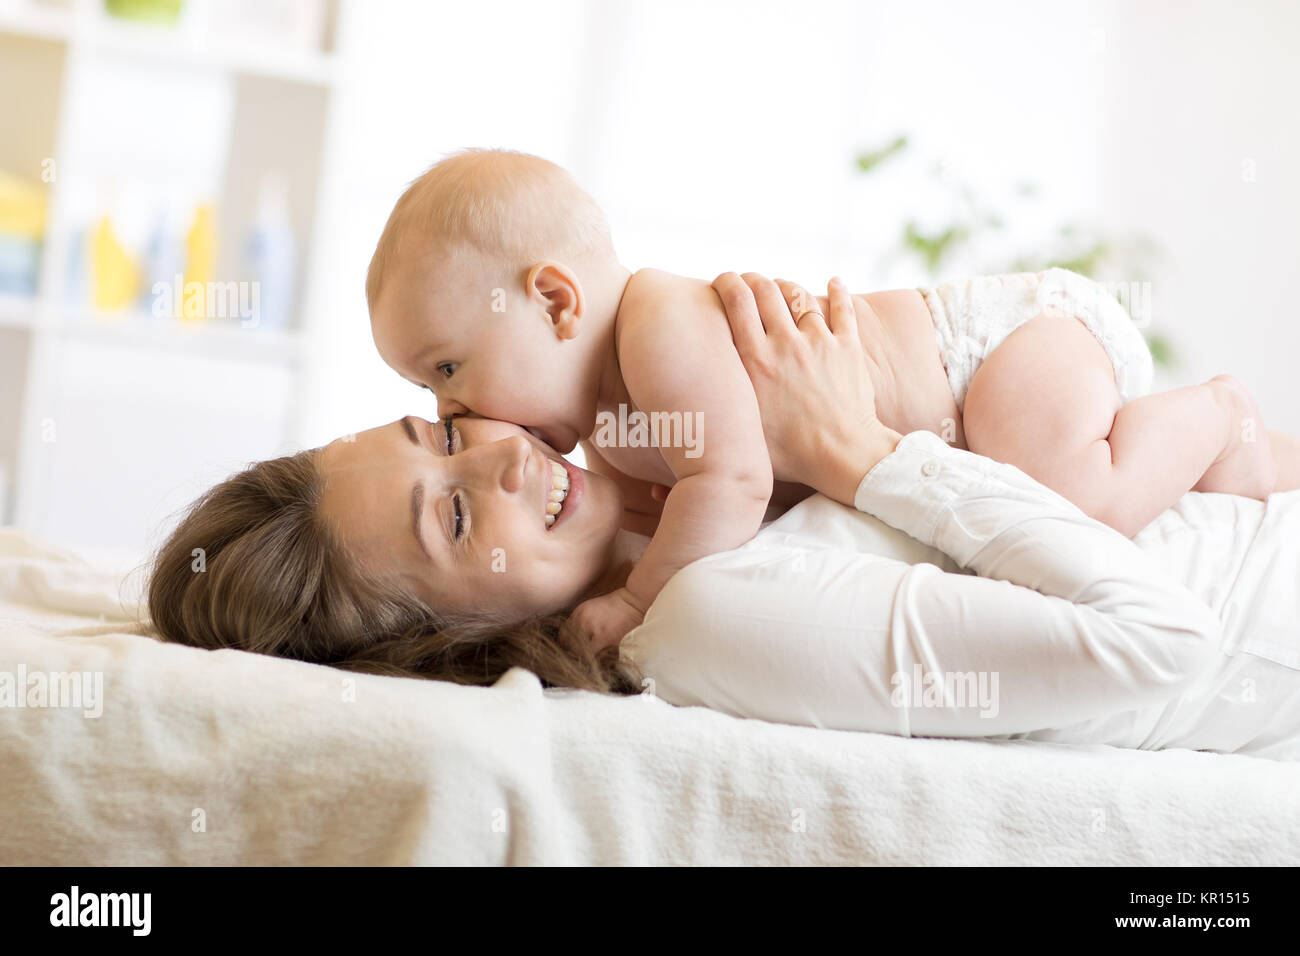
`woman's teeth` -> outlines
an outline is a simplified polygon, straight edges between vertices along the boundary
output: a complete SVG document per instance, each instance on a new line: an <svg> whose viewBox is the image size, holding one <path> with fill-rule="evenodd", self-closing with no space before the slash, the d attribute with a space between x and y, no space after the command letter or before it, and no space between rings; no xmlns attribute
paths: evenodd
<svg viewBox="0 0 1300 956"><path fill-rule="evenodd" d="M570 483L567 472L562 464L552 459L550 463L552 472L552 487L548 494L548 501L546 505L544 519L546 527L551 527L555 522L562 508L564 500L568 493Z"/></svg>

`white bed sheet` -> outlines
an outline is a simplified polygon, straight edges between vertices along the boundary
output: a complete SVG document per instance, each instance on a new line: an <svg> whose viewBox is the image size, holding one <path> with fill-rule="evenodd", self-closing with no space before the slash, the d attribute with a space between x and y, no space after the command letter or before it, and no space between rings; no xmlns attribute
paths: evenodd
<svg viewBox="0 0 1300 956"><path fill-rule="evenodd" d="M101 717L70 708L0 707L0 864L1207 864L1294 864L1300 861L1300 764L1178 750L1144 752L1021 741L996 742L912 739L764 723L643 696L629 699L543 688L531 673L517 668L491 688L349 674L322 666L165 644L144 635L120 600L120 580L12 530L0 530L0 673L100 671L105 692Z"/></svg>

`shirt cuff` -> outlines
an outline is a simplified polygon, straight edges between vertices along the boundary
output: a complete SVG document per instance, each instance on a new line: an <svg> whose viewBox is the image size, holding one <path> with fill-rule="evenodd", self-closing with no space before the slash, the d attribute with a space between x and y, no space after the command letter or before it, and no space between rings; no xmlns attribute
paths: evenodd
<svg viewBox="0 0 1300 956"><path fill-rule="evenodd" d="M967 493L971 485L983 481L989 460L949 445L933 432L918 430L907 434L898 443L894 451L879 461L862 479L855 493L854 504L857 510L874 515L926 543L930 542L942 514L951 502Z"/></svg>

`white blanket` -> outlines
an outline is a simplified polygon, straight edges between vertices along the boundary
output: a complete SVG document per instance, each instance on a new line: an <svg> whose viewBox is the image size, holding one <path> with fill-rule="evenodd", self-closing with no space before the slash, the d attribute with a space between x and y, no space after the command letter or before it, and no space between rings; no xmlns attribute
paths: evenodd
<svg viewBox="0 0 1300 956"><path fill-rule="evenodd" d="M211 652L157 642L132 620L135 609L119 603L120 581L14 531L0 530L0 673L101 672L103 714L93 718L72 707L0 706L0 864L1221 864L1300 864L1300 764L1173 750L1155 753L1041 743L926 740L771 724L670 705L649 695L628 699L542 688L533 674L516 668L490 689L363 675L232 651Z"/></svg>

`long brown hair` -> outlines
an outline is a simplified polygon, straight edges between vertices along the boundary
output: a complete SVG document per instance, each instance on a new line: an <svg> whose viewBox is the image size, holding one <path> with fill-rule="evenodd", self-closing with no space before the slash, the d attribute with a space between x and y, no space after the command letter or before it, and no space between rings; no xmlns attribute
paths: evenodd
<svg viewBox="0 0 1300 956"><path fill-rule="evenodd" d="M211 488L193 504L155 556L148 589L148 604L154 628L164 640L211 649L230 648L330 665L351 671L446 680L463 684L490 685L514 665L533 671L545 685L619 694L640 693L641 676L635 667L618 659L617 645L594 653L586 640L565 628L566 612L510 622L485 611L471 619L452 619L415 596L362 574L318 511L321 494L320 448L293 455L259 462Z"/></svg>

